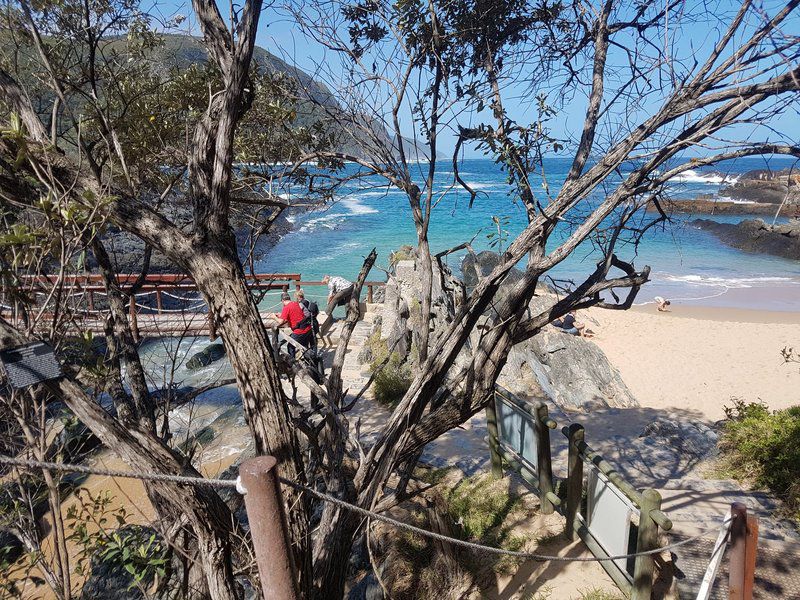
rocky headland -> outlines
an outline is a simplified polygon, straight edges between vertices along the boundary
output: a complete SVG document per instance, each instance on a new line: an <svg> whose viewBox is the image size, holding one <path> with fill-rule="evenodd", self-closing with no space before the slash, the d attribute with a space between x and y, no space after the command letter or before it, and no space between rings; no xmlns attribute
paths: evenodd
<svg viewBox="0 0 800 600"><path fill-rule="evenodd" d="M735 202L712 197L699 197L695 199L679 199L669 200L661 206L669 214L712 215L726 215L749 216L762 215L772 217L779 213L783 217L800 217L800 205L792 204L779 205L753 201L741 202ZM657 208L651 203L647 207L648 212L656 212Z"/></svg>
<svg viewBox="0 0 800 600"><path fill-rule="evenodd" d="M694 219L690 224L695 227L712 233L724 243L736 248L749 252L768 254L796 260L800 260L800 220L794 219L788 223L773 226L760 219L747 219L735 224L731 223L722 223L707 219Z"/></svg>
<svg viewBox="0 0 800 600"><path fill-rule="evenodd" d="M800 206L800 171L789 169L774 171L765 169L749 171L741 176L735 183L720 190L720 196L725 196L738 200L749 201L772 204L784 203L791 206Z"/></svg>

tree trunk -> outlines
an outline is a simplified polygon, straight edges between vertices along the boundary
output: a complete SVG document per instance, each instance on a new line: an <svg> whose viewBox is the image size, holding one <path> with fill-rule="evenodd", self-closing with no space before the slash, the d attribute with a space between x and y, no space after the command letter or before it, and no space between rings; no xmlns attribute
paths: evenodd
<svg viewBox="0 0 800 600"><path fill-rule="evenodd" d="M280 475L295 482L304 483L306 479L296 433L290 415L267 332L252 295L247 286L242 267L234 251L221 244L214 244L189 265L192 277L205 298L226 348L227 355L235 373L246 419L254 439L257 453L275 456L278 460ZM311 566L308 518L309 505L307 496L285 487L283 493L287 509L287 520L301 589L310 590Z"/></svg>

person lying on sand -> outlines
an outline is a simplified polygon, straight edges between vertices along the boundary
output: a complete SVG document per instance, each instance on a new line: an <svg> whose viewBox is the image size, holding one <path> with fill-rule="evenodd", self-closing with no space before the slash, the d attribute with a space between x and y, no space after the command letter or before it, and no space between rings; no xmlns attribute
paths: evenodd
<svg viewBox="0 0 800 600"><path fill-rule="evenodd" d="M594 332L588 329L585 323L579 322L575 319L575 312L571 311L562 318L554 320L551 324L566 333L577 336L588 338L594 337Z"/></svg>
<svg viewBox="0 0 800 600"><path fill-rule="evenodd" d="M663 297L657 296L653 298L657 306L658 312L670 312L670 310L666 307L670 306L671 302Z"/></svg>

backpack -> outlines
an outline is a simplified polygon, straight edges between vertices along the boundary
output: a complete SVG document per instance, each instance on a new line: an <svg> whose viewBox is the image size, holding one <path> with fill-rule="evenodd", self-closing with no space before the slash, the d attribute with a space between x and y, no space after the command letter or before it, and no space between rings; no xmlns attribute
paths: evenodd
<svg viewBox="0 0 800 600"><path fill-rule="evenodd" d="M304 319L296 326L299 328L304 328L311 324L313 332L317 333L319 326L317 319L319 312L318 304L308 299L305 299L299 304L303 311Z"/></svg>

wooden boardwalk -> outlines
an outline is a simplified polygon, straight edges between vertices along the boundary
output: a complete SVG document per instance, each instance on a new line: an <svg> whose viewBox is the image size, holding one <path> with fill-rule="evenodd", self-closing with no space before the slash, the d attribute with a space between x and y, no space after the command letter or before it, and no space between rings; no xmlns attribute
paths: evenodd
<svg viewBox="0 0 800 600"><path fill-rule="evenodd" d="M195 283L186 274L152 274L141 280L136 274L121 274L116 277L122 290L128 297L129 318L135 338L189 336L203 336L216 337L216 329ZM108 310L105 299L106 291L100 275L67 276L59 282L61 289L60 297L68 299L69 310L74 316L74 328L103 335ZM304 281L299 273L263 273L246 276L247 286L259 301L272 293L274 301L260 313L262 321L269 327L276 326L274 312L280 310L279 293L306 289L321 289L323 299L328 287L321 281ZM54 283L45 277L30 277L22 280L19 291L36 298L49 298ZM14 322L21 320L18 306L6 304L5 294L0 289L0 316ZM384 282L370 281L365 283L366 303L372 303L376 288L384 286ZM41 321L47 322L57 307L46 306ZM134 293L127 292L134 286Z"/></svg>

